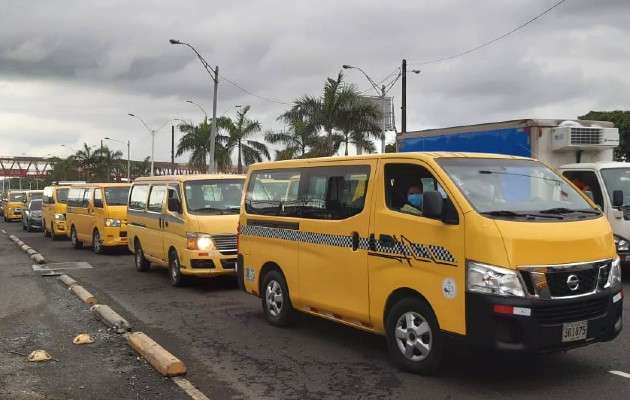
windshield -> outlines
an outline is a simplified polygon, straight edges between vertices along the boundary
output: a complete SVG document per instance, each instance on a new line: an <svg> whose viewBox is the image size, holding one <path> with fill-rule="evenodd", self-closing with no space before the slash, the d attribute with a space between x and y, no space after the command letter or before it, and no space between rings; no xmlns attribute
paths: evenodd
<svg viewBox="0 0 630 400"><path fill-rule="evenodd" d="M193 180L184 182L185 198L187 207L189 212L201 214L212 214L216 215L225 214L238 214L243 190L244 179L211 179L209 180Z"/></svg>
<svg viewBox="0 0 630 400"><path fill-rule="evenodd" d="M105 187L105 194L106 204L111 206L122 205L127 205L128 195L129 191L129 187Z"/></svg>
<svg viewBox="0 0 630 400"><path fill-rule="evenodd" d="M612 199L614 190L619 190L623 191L623 204L626 208L630 206L630 168L609 168L607 169L602 169L601 174L604 181L609 198Z"/></svg>
<svg viewBox="0 0 630 400"><path fill-rule="evenodd" d="M564 218L558 216L572 213L600 215L599 211L595 209L571 186L560 176L540 162L532 160L463 158L450 158L437 160L472 206L480 213L488 215L512 217L521 216L551 218Z"/></svg>
<svg viewBox="0 0 630 400"><path fill-rule="evenodd" d="M24 197L23 193L13 193L9 194L9 201L13 202L22 201L23 197Z"/></svg>
<svg viewBox="0 0 630 400"><path fill-rule="evenodd" d="M42 200L33 200L32 202L31 200L30 207L28 207L32 210L41 210L42 206Z"/></svg>
<svg viewBox="0 0 630 400"><path fill-rule="evenodd" d="M67 188L63 188L65 189L58 189L57 192L57 201L60 203L65 204L67 203L68 193L69 189Z"/></svg>

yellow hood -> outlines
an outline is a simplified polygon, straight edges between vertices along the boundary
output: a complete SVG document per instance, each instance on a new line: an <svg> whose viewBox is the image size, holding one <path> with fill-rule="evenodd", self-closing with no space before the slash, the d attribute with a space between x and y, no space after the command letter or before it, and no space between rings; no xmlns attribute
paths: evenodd
<svg viewBox="0 0 630 400"><path fill-rule="evenodd" d="M196 219L196 224L191 223L191 227L196 225L197 229L196 232L199 232L213 234L236 234L239 215L237 214L232 214L228 215L223 215L201 216L196 215L194 216L188 216Z"/></svg>
<svg viewBox="0 0 630 400"><path fill-rule="evenodd" d="M612 258L616 256L612 230L604 216L592 220L541 222L489 219L472 212L466 215L467 234L466 245L468 258L478 261L500 266L514 268L520 265L553 264L573 263Z"/></svg>

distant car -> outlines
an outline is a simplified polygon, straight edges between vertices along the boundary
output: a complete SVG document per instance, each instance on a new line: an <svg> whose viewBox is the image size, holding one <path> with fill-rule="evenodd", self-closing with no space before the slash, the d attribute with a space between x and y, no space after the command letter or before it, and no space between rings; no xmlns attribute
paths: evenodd
<svg viewBox="0 0 630 400"><path fill-rule="evenodd" d="M31 199L27 205L22 214L22 226L23 230L30 232L35 229L43 229L42 220L42 199Z"/></svg>

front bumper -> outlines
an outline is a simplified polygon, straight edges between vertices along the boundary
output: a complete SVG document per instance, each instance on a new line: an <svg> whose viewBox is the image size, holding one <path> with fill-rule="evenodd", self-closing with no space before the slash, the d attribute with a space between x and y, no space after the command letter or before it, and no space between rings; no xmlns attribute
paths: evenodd
<svg viewBox="0 0 630 400"><path fill-rule="evenodd" d="M609 341L617 337L622 328L622 318L623 298L621 285L612 290L608 289L603 292L588 296L570 299L540 300L534 299L512 298L471 293L466 293L466 310L467 340L472 347L477 348L528 353L540 353L564 350L587 345L591 343ZM563 323L587 321L587 334L586 339L562 342ZM519 314L509 314L495 311L495 306L516 307Z"/></svg>
<svg viewBox="0 0 630 400"><path fill-rule="evenodd" d="M181 273L184 275L200 277L210 277L222 275L234 275L236 268L236 255L226 255L222 254L218 251L186 250L182 253L181 266Z"/></svg>

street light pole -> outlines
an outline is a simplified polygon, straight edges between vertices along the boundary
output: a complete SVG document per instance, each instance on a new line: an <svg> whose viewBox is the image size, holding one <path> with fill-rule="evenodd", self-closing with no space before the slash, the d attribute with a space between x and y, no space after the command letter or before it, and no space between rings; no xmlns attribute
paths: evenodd
<svg viewBox="0 0 630 400"><path fill-rule="evenodd" d="M187 46L195 53L208 73L209 73L214 82L213 101L213 108L212 123L210 139L210 144L208 168L208 173L213 173L215 170L215 146L217 131L217 120L216 115L217 103L218 87L219 67L217 66L213 69L209 64L199 53L194 47L187 43L175 39L171 39L168 41L172 44L179 44Z"/></svg>
<svg viewBox="0 0 630 400"><path fill-rule="evenodd" d="M131 167L130 160L130 140L128 140L127 143L127 177L128 181L126 182L131 182L130 175L130 165ZM124 144L124 142L114 139L108 137L104 137L105 140L109 140L114 141L119 143Z"/></svg>
<svg viewBox="0 0 630 400"><path fill-rule="evenodd" d="M381 103L382 119L381 130L381 153L385 153L385 128L386 130L385 121L385 97L387 90L385 85L382 85L379 89L379 87L361 68L349 65L343 65L342 67L345 69L356 69L362 72L374 89L379 92L379 96Z"/></svg>
<svg viewBox="0 0 630 400"><path fill-rule="evenodd" d="M157 128L155 129L152 128L141 118L132 113L128 113L129 116L139 119L145 127L150 133L152 137L151 150L151 169L150 176L154 176L154 148L155 136L157 132L169 122L173 121L178 119L170 119L166 121Z"/></svg>

